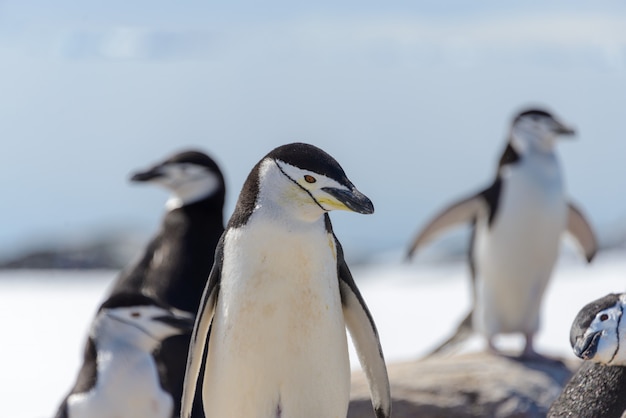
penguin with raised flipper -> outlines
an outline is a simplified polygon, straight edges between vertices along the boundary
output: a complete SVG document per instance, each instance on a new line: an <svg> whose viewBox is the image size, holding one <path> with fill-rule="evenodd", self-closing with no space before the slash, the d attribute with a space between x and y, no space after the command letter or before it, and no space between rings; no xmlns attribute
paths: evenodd
<svg viewBox="0 0 626 418"><path fill-rule="evenodd" d="M555 148L558 137L571 137L575 131L545 110L533 109L519 113L513 120L507 144L499 162L496 178L489 187L455 203L440 212L417 234L408 251L409 258L426 243L444 230L462 223L471 224L473 228L469 258L472 279L473 303L471 311L461 323L454 335L432 352L437 353L450 349L478 330L487 340L490 350L497 352L493 337L499 334L522 333L526 340L522 357L539 357L534 348L533 339L539 327L540 308L544 293L558 255L561 237L566 230L575 238L582 248L587 260L591 261L597 250L597 242L591 227L579 209L568 200Z"/></svg>

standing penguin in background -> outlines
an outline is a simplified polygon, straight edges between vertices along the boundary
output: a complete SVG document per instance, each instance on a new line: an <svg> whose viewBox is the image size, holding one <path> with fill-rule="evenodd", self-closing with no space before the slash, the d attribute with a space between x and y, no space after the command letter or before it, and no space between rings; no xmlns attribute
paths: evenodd
<svg viewBox="0 0 626 418"><path fill-rule="evenodd" d="M206 361L205 377L201 382L204 412L209 417L250 418L293 418L346 417L350 390L350 369L346 331L347 326L368 379L377 418L390 417L391 401L387 372L375 325L346 264L341 246L333 232L328 212L332 210L345 210L366 214L374 212L372 202L356 189L337 162L321 149L308 144L294 143L275 148L253 168L244 185L234 212L216 250L214 265L205 290L192 337L184 388L181 417L188 418L201 366ZM205 360L203 354L208 343L208 353Z"/></svg>
<svg viewBox="0 0 626 418"><path fill-rule="evenodd" d="M626 410L626 343L626 320L624 313L626 306L626 294L609 294L590 303L583 307L573 322L570 333L570 342L575 354L585 361L566 385L561 394L550 407L548 417L553 418L562 417L591 418L599 417L608 418L620 418Z"/></svg>
<svg viewBox="0 0 626 418"><path fill-rule="evenodd" d="M114 283L110 294L134 292L148 295L177 309L193 313L197 311L201 295L213 262L207 259L206 254L212 254L224 229L223 209L225 196L225 185L223 176L215 161L202 152L190 150L178 153L146 170L135 173L130 180L134 182L148 182L157 184L169 190L172 194L166 205L167 212L162 221L160 230L148 245L138 262L123 271Z"/></svg>
<svg viewBox="0 0 626 418"><path fill-rule="evenodd" d="M183 333L190 334L194 321L194 315L172 310L143 295L118 293L104 303L93 321L86 346L83 366L75 384L69 395L63 401L57 413L56 418L171 418L174 413L175 403L171 395L161 387L153 352L165 338Z"/></svg>
<svg viewBox="0 0 626 418"><path fill-rule="evenodd" d="M146 170L135 173L130 180L134 182L148 182L158 184L173 193L166 204L167 212L162 221L160 230L148 245L138 262L122 272L113 285L110 295L127 292L146 294L160 302L177 309L196 314L212 265L212 259L206 254L213 254L224 228L223 208L225 199L225 182L222 172L214 160L204 153L196 150L187 150L176 154ZM179 412L190 334L182 334L165 340L155 354L161 375L161 383L175 398L175 411ZM199 401L194 410L199 411L201 406Z"/></svg>
<svg viewBox="0 0 626 418"><path fill-rule="evenodd" d="M591 261L597 250L597 242L590 226L578 209L567 200L560 166L555 151L557 139L561 136L572 136L574 131L545 110L532 109L520 113L513 120L507 145L499 162L496 178L489 188L451 205L440 213L419 232L408 251L408 259L425 243L446 229L461 223L469 223L473 226L471 247L469 256L473 293L473 307L453 336L432 352L436 353L451 347L467 337L476 329L486 337L490 350L497 352L493 339L498 334L521 333L527 338L522 357L540 357L534 349L533 338L539 327L540 307L544 292L558 256L560 239L564 231L568 231L582 247L587 261Z"/></svg>
<svg viewBox="0 0 626 418"><path fill-rule="evenodd" d="M202 152L190 150L178 153L147 170L136 173L130 178L134 182L149 182L158 184L171 191L172 195L166 204L167 212L163 218L160 230L150 242L139 259L121 272L113 284L100 310L121 295L145 295L164 305L196 315L213 260L206 255L213 253L224 229L223 210L225 195L224 178L217 164L208 156ZM190 333L185 333L166 339L154 353L159 372L162 387L173 395L174 411L179 412L189 343ZM195 412L202 409L199 401L193 411L196 417ZM80 374L89 365L83 364Z"/></svg>

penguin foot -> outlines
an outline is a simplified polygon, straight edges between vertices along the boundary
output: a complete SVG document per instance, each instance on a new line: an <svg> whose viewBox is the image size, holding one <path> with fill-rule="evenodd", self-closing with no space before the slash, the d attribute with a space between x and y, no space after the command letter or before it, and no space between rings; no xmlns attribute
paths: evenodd
<svg viewBox="0 0 626 418"><path fill-rule="evenodd" d="M531 333L524 333L525 338L526 342L525 346L520 358L526 360L542 360L546 358L534 349L534 335Z"/></svg>
<svg viewBox="0 0 626 418"><path fill-rule="evenodd" d="M535 350L533 342L534 338L533 334L525 334L526 344L522 353L518 358L522 361L547 362L554 362L558 363L560 360L548 357L540 353Z"/></svg>

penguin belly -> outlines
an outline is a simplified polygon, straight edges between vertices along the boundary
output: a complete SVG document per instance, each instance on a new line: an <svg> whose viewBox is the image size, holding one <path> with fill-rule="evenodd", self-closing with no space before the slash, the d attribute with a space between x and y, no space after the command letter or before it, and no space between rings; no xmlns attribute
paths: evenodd
<svg viewBox="0 0 626 418"><path fill-rule="evenodd" d="M155 363L150 353L142 353L138 355L121 351L115 353L115 360L105 354L99 358L99 369L96 384L92 390L86 393L78 394L73 394L68 397L68 418L172 418L173 401L170 395L161 388Z"/></svg>
<svg viewBox="0 0 626 418"><path fill-rule="evenodd" d="M500 204L492 225L488 226L486 220L478 222L475 241L476 291L476 311L474 326L488 337L501 333L523 332L532 334L538 330L541 302L558 255L561 236L566 227L567 207L559 176L548 180L537 175L537 171L526 170L512 171L503 187Z"/></svg>
<svg viewBox="0 0 626 418"><path fill-rule="evenodd" d="M318 226L316 231L298 231L247 225L241 228L229 230L225 238L222 281L210 335L208 357L203 387L203 399L206 416L237 418L269 418L346 417L349 399L350 379L347 339L338 284L335 246L331 236Z"/></svg>

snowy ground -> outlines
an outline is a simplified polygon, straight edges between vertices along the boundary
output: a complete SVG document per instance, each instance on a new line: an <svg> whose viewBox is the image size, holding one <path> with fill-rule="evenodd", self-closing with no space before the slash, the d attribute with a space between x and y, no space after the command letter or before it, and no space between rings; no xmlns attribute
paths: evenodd
<svg viewBox="0 0 626 418"><path fill-rule="evenodd" d="M59 402L73 382L79 365L86 331L97 304L116 272L55 271L0 271L0 313L3 335L0 344L0 390L3 406L3 416L15 418L42 418L52 416ZM354 275L377 323L388 362L417 358L450 333L469 308L469 289L465 264L459 263L440 265L425 265L418 260L410 265L387 263L353 269ZM599 255L592 265L588 266L577 260L563 259L557 267L544 304L543 326L537 341L538 349L546 354L572 356L568 341L569 329L573 318L584 304L607 293L626 291L626 253L614 252ZM502 344L520 348L521 340L508 337ZM481 342L476 339L470 347L479 348ZM352 351L353 367L358 367Z"/></svg>

